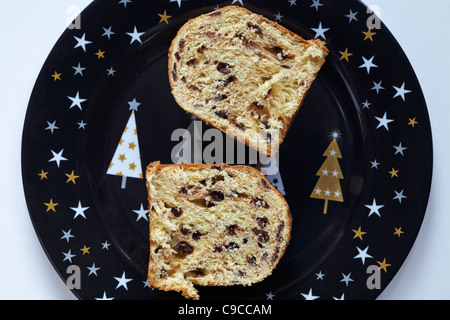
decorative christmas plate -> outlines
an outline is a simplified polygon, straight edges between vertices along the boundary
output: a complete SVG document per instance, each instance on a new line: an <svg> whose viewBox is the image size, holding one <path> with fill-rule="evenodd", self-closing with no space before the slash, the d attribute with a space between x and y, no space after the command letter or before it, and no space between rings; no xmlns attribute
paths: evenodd
<svg viewBox="0 0 450 320"><path fill-rule="evenodd" d="M31 218L42 245L57 271L76 296L83 299L183 299L178 293L153 290L147 285L148 241L147 193L143 173L147 164L157 159L166 164L189 158L186 151L200 150L200 162L211 157L217 161L235 164L237 160L228 153L210 151L229 142L225 135L206 135L209 126L192 118L176 105L170 91L167 68L168 48L177 31L189 19L229 4L244 6L277 22L307 39L320 38L326 41L330 54L279 151L277 171L270 173L270 180L285 196L293 215L292 239L285 254L271 276L252 287L199 287L201 299L375 299L399 270L415 240L425 213L431 181L432 167L432 139L426 105L417 79L404 53L386 27L361 2L354 0L227 1L175 0L144 1L134 0L99 1L92 2L62 35L47 59L37 80L29 105L23 133L22 163L24 188ZM247 156L243 163L259 166Z"/></svg>

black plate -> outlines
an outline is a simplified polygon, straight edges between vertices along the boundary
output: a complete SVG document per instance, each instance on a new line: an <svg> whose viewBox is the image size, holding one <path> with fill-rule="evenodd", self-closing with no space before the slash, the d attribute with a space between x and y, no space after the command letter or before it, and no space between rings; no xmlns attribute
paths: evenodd
<svg viewBox="0 0 450 320"><path fill-rule="evenodd" d="M272 276L253 286L215 287L199 288L202 299L301 299L314 298L375 299L396 274L414 242L424 216L430 188L432 171L432 139L426 105L417 79L403 51L385 26L369 31L367 23L377 22L361 2L355 0L287 1L231 1L220 3L205 1L94 1L81 15L80 27L65 31L50 54L37 80L28 108L23 134L22 161L24 189L31 218L42 245L60 276L66 281L72 273L67 266L77 265L81 272L81 289L72 289L76 296L83 299L105 298L126 299L181 299L180 294L151 290L146 284L148 249L147 193L144 180L106 174L125 128L135 119L138 139L134 151L125 155L136 159L134 171L143 170L151 161L172 162L171 153L179 142L171 140L172 131L190 126L192 118L176 105L170 91L167 72L167 50L176 32L188 19L233 2L274 20L306 38L325 38L330 54L279 151L280 177L270 177L275 185L284 191L293 215L292 241ZM334 139L341 153L337 166L344 179L334 179L333 186L342 188L343 202L313 198L315 190L326 191L319 179L321 166L328 158L323 156ZM210 128L203 123L202 132Z"/></svg>

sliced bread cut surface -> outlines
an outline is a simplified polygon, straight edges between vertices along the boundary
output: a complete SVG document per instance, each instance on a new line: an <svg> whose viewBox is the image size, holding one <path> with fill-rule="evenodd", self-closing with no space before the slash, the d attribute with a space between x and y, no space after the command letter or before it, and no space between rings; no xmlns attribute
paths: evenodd
<svg viewBox="0 0 450 320"><path fill-rule="evenodd" d="M260 15L255 14L242 7L229 6L207 14L202 15L189 21L180 29L169 50L169 77L173 95L178 104L185 110L243 143L269 156L276 154L310 87L322 66L328 53L325 43L319 39L307 41L280 25Z"/></svg>
<svg viewBox="0 0 450 320"><path fill-rule="evenodd" d="M148 278L150 287L168 291L179 291L187 298L199 299L199 294L194 285L209 286L251 285L262 280L270 275L284 253L290 239L291 225L291 216L288 205L284 198L258 170L247 166L237 166L197 164L163 165L155 161L147 167L146 175L149 197L150 251Z"/></svg>

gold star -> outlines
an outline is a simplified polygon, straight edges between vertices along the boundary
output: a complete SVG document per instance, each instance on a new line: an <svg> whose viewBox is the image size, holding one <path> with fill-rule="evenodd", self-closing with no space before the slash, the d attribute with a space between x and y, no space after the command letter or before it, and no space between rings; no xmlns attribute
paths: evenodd
<svg viewBox="0 0 450 320"><path fill-rule="evenodd" d="M348 52L348 48L346 48L345 51L340 51L338 52L342 55L341 56L340 60L345 59L348 63L349 61L349 59L348 58L354 54Z"/></svg>
<svg viewBox="0 0 450 320"><path fill-rule="evenodd" d="M127 144L129 144L129 149L135 150L134 149L136 146L137 145L133 142Z"/></svg>
<svg viewBox="0 0 450 320"><path fill-rule="evenodd" d="M398 177L398 174L399 170L394 170L396 169L392 168L392 171L388 172L391 174L391 178L395 177L393 176Z"/></svg>
<svg viewBox="0 0 450 320"><path fill-rule="evenodd" d="M111 168L114 164L112 161L109 166L109 169L111 169Z"/></svg>
<svg viewBox="0 0 450 320"><path fill-rule="evenodd" d="M84 245L84 247L80 249L83 253L83 255L87 253L88 254L90 254L89 249L90 251L90 247L86 247L86 245Z"/></svg>
<svg viewBox="0 0 450 320"><path fill-rule="evenodd" d="M137 166L137 164L136 166L134 162L129 164L129 169L134 171Z"/></svg>
<svg viewBox="0 0 450 320"><path fill-rule="evenodd" d="M73 182L75 185L76 183L75 179L80 177L74 174L74 170L71 170L73 171L69 174L64 174L68 177L68 181L67 179L66 183L71 182Z"/></svg>
<svg viewBox="0 0 450 320"><path fill-rule="evenodd" d="M120 171L121 172L117 172L116 175L119 176L124 176L124 174Z"/></svg>
<svg viewBox="0 0 450 320"><path fill-rule="evenodd" d="M39 180L43 180L44 178L47 179L49 178L47 176L48 172L44 172L43 170L40 171L42 172L37 174L42 178Z"/></svg>
<svg viewBox="0 0 450 320"><path fill-rule="evenodd" d="M415 125L419 123L417 122L415 116L413 119L409 118L408 117L409 121L408 125L410 125L414 128Z"/></svg>
<svg viewBox="0 0 450 320"><path fill-rule="evenodd" d="M162 21L166 22L167 25L168 23L168 19L172 17L166 14L166 9L163 14L159 14L157 15L161 18L159 22L159 23L164 22Z"/></svg>
<svg viewBox="0 0 450 320"><path fill-rule="evenodd" d="M364 233L361 229L361 226L359 226L358 230L352 230L355 234L353 238L354 239L358 237L362 240L363 240L362 236L367 233L365 231Z"/></svg>
<svg viewBox="0 0 450 320"><path fill-rule="evenodd" d="M62 80L61 79L60 77L62 73L57 73L57 71L54 71L56 72L52 75L50 76L54 78L54 81L58 80Z"/></svg>
<svg viewBox="0 0 450 320"><path fill-rule="evenodd" d="M367 29L369 30L366 32L363 31L362 33L365 35L364 41L368 39L371 39L369 40L373 41L373 37L376 33L371 31L371 29Z"/></svg>
<svg viewBox="0 0 450 320"><path fill-rule="evenodd" d="M105 58L104 53L105 55L105 51L101 51L100 48L97 53L94 54L98 56L98 59L103 58Z"/></svg>
<svg viewBox="0 0 450 320"><path fill-rule="evenodd" d="M391 266L391 264L386 263L386 258L383 258L385 259L381 262L377 261L378 264L380 265L379 270L383 269L387 274L387 267Z"/></svg>
<svg viewBox="0 0 450 320"><path fill-rule="evenodd" d="M397 235L399 237L405 232L401 230L402 228L403 227L397 228L394 227L395 230L394 235Z"/></svg>
<svg viewBox="0 0 450 320"><path fill-rule="evenodd" d="M125 159L126 160L125 154L119 154L119 158L118 158L122 163Z"/></svg>
<svg viewBox="0 0 450 320"><path fill-rule="evenodd" d="M55 207L56 205L57 207L58 203L54 203L52 199L53 198L51 198L49 203L45 203L43 204L47 206L46 212L49 212L47 211L52 210L54 212L56 212Z"/></svg>
<svg viewBox="0 0 450 320"><path fill-rule="evenodd" d="M121 144L125 141L121 138L119 142L119 145L123 145Z"/></svg>

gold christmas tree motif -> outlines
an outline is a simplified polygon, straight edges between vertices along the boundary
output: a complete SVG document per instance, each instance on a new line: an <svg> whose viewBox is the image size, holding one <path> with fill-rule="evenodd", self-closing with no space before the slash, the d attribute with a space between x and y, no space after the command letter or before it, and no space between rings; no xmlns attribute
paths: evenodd
<svg viewBox="0 0 450 320"><path fill-rule="evenodd" d="M334 138L326 150L323 155L326 159L316 174L319 178L310 196L312 198L325 200L323 213L327 214L328 200L342 202L344 201L339 179L344 179L339 163L338 159L341 159L342 157L336 138Z"/></svg>

